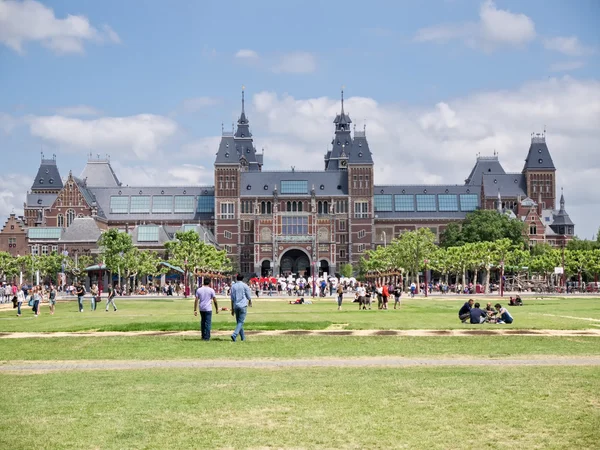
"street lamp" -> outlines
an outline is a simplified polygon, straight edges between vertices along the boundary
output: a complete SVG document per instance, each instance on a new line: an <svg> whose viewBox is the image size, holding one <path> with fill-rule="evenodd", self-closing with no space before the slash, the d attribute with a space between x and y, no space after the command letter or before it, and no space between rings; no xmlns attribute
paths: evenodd
<svg viewBox="0 0 600 450"><path fill-rule="evenodd" d="M428 297L428 284L427 269L427 265L429 262L428 258L427 260L426 258L424 261L424 273L425 291L425 297Z"/></svg>
<svg viewBox="0 0 600 450"><path fill-rule="evenodd" d="M388 246L387 245L387 236L385 231L382 231L382 236L384 243L384 247Z"/></svg>
<svg viewBox="0 0 600 450"><path fill-rule="evenodd" d="M500 263L500 297L503 297L504 291L504 261L503 259Z"/></svg>

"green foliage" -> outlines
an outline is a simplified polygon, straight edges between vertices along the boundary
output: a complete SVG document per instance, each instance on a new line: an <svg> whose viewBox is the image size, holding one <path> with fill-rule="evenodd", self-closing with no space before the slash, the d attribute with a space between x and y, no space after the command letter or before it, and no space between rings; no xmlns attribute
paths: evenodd
<svg viewBox="0 0 600 450"><path fill-rule="evenodd" d="M225 251L217 251L213 246L203 242L196 231L191 230L186 232L176 232L176 239L165 244L167 250L169 262L174 265L180 267L190 274L193 270L226 272L231 270L231 263L228 258Z"/></svg>
<svg viewBox="0 0 600 450"><path fill-rule="evenodd" d="M506 238L509 239L514 246L524 248L525 242L524 234L525 224L517 219L512 219L505 214L501 214L494 210L477 210L468 214L460 227L456 224L449 224L440 238L441 245L446 248L454 246L460 246L466 243L485 242L491 242Z"/></svg>
<svg viewBox="0 0 600 450"><path fill-rule="evenodd" d="M130 235L115 228L113 228L103 233L100 238L98 243L100 247L102 259L107 268L115 273L123 263L123 259L126 254L133 249L133 243Z"/></svg>
<svg viewBox="0 0 600 450"><path fill-rule="evenodd" d="M348 278L353 276L353 271L354 273L353 266L350 264L343 264L340 269L340 274L344 277Z"/></svg>
<svg viewBox="0 0 600 450"><path fill-rule="evenodd" d="M580 239L575 236L572 240L567 243L567 250L578 251L576 250L583 251L588 251L596 249L600 249L600 240L592 240Z"/></svg>

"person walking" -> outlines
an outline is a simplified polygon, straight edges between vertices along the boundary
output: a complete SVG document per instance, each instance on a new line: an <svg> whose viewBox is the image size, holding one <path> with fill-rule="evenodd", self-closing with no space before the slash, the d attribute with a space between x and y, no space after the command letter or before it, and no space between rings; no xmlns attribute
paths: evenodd
<svg viewBox="0 0 600 450"><path fill-rule="evenodd" d="M199 306L201 319L200 324L202 340L209 341L211 336L212 314L212 307L211 300L214 304L216 313L217 315L219 311L215 291L210 286L211 282L211 278L204 277L203 286L197 289L195 296L194 307L194 316L197 316Z"/></svg>
<svg viewBox="0 0 600 450"><path fill-rule="evenodd" d="M90 289L91 295L91 310L94 311L96 310L96 307L99 300L98 297L98 288L96 284L93 284Z"/></svg>
<svg viewBox="0 0 600 450"><path fill-rule="evenodd" d="M79 313L83 312L83 299L85 295L85 289L82 284L83 283L79 282L76 289L76 294L78 299Z"/></svg>
<svg viewBox="0 0 600 450"><path fill-rule="evenodd" d="M383 302L382 309L386 310L388 309L388 305L389 289L387 284L385 282L382 287L382 300Z"/></svg>
<svg viewBox="0 0 600 450"><path fill-rule="evenodd" d="M396 285L393 292L395 298L394 309L400 308L401 304L401 300L402 290L400 285Z"/></svg>
<svg viewBox="0 0 600 450"><path fill-rule="evenodd" d="M338 311L342 309L343 294L344 292L343 287L344 286L340 283L337 288L337 294L338 298L337 299L338 307Z"/></svg>
<svg viewBox="0 0 600 450"><path fill-rule="evenodd" d="M238 274L236 283L231 286L231 312L232 316L235 315L237 324L235 329L231 337L231 339L234 343L239 335L242 341L245 341L245 336L243 328L247 312L247 307L251 299L251 292L248 286L243 281L244 276L242 274Z"/></svg>
<svg viewBox="0 0 600 450"><path fill-rule="evenodd" d="M21 309L22 305L25 300L25 292L24 294L23 286L20 287L22 288L18 290L17 295L17 306L18 310L17 317L20 317L21 315Z"/></svg>
<svg viewBox="0 0 600 450"><path fill-rule="evenodd" d="M48 301L49 303L50 314L53 315L55 311L56 299L57 293L56 289L54 285L51 285L50 288Z"/></svg>
<svg viewBox="0 0 600 450"><path fill-rule="evenodd" d="M40 305L42 300L41 293L41 287L39 286L35 286L32 291L33 307L33 311L36 318L38 317L40 310Z"/></svg>
<svg viewBox="0 0 600 450"><path fill-rule="evenodd" d="M108 312L109 308L109 306L111 303L116 313L117 309L114 299L116 294L115 289L112 285L109 284L108 291L108 295L106 307L105 311Z"/></svg>

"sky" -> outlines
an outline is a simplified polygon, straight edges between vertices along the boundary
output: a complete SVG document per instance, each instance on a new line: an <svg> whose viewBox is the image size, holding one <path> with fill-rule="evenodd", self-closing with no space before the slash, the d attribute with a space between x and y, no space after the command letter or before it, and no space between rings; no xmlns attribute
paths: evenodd
<svg viewBox="0 0 600 450"><path fill-rule="evenodd" d="M581 238L592 238L600 225L600 1L536 0L526 1L456 0L343 2L301 1L137 1L95 0L27 1L0 0L0 217L22 212L25 195L39 166L41 151L47 158L55 154L62 176L80 174L90 154L95 158L109 156L119 179L128 186L213 184L213 165L222 129L229 130L239 115L241 90L245 86L247 112L256 147L265 151L265 169L320 169L333 133L333 120L340 107L340 90L344 85L345 109L359 130L365 128L375 163L376 184L464 183L478 155L498 155L506 171L521 172L532 134L544 132L556 167L558 188L564 188L566 207Z"/></svg>

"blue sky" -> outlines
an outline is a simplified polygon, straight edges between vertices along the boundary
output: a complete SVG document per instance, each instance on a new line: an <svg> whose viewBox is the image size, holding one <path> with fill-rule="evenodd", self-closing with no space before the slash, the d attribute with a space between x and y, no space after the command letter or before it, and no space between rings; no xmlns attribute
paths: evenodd
<svg viewBox="0 0 600 450"><path fill-rule="evenodd" d="M350 115L360 127L366 121L375 160L381 167L375 182L460 182L468 175L476 153L490 154L496 149L508 170L519 171L526 154L530 132L548 129L548 140L578 233L590 238L600 224L600 212L587 213L589 204L600 210L600 195L589 192L589 181L600 175L598 152L600 111L599 77L600 69L600 3L594 0L566 1L482 1L456 0L417 2L331 2L291 1L221 2L203 1L139 2L75 0L28 2L0 0L0 61L0 151L19 181L0 185L0 214L5 215L22 204L23 193L35 172L40 150L56 154L63 176L71 169L79 175L88 153L110 155L125 184L151 184L166 177L170 183L210 182L212 160L223 121L228 129L239 111L240 86L246 85L249 113L257 148L266 147L266 168L288 167L290 155L300 155L309 168L319 168L330 137L341 85L345 85ZM400 173L382 168L390 159L403 168Z"/></svg>

